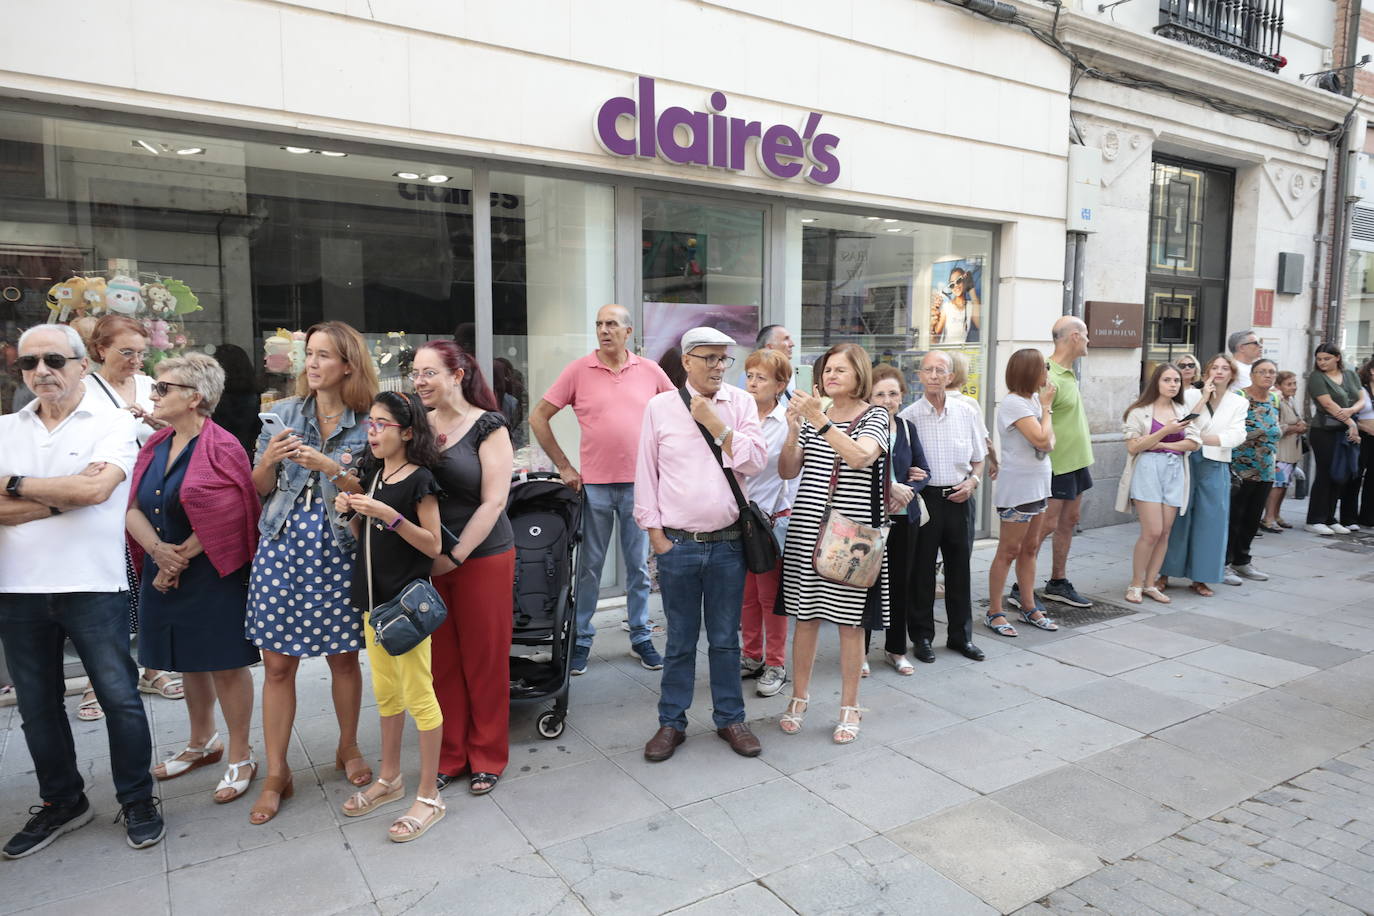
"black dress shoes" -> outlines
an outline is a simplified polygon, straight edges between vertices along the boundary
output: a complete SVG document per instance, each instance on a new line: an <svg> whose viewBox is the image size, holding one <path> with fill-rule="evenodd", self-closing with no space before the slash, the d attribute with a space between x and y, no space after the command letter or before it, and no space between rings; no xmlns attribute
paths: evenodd
<svg viewBox="0 0 1374 916"><path fill-rule="evenodd" d="M935 657L930 641L926 640L919 640L913 644L912 655L919 661L925 663L934 663Z"/></svg>
<svg viewBox="0 0 1374 916"><path fill-rule="evenodd" d="M957 652L974 661L980 662L985 660L985 655L981 649L971 642L960 644L951 643L947 644L947 648Z"/></svg>

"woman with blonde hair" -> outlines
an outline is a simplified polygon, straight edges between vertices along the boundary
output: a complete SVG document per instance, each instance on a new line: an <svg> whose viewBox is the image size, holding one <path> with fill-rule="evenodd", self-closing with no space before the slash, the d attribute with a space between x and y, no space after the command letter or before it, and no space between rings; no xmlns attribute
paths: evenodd
<svg viewBox="0 0 1374 916"><path fill-rule="evenodd" d="M379 386L376 371L361 334L347 324L328 320L307 330L305 368L296 380L296 395L271 405L284 427L276 432L265 426L258 439L252 478L258 494L266 500L259 526L260 542L253 562L246 627L250 641L262 650L264 674L262 709L267 776L250 816L251 824L267 824L294 790L286 755L296 711L295 679L301 657L326 656L331 673L333 704L340 732L335 764L353 786L367 786L373 773L356 745L363 684L357 653L363 648L362 612L350 602L350 582L356 542L347 522L340 519L334 503L338 492L362 492L353 471L368 449L366 417Z"/></svg>
<svg viewBox="0 0 1374 916"><path fill-rule="evenodd" d="M1180 373L1184 390L1200 387L1201 383L1201 368L1197 357L1191 353L1176 354L1172 362L1178 369Z"/></svg>

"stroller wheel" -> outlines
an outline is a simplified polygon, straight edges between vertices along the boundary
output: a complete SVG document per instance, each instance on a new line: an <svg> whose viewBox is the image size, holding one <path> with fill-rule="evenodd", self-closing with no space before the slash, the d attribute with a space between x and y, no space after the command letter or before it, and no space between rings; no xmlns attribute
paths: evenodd
<svg viewBox="0 0 1374 916"><path fill-rule="evenodd" d="M565 725L564 720L552 711L546 711L539 716L536 722L536 726L540 735L547 739L556 739L563 733Z"/></svg>

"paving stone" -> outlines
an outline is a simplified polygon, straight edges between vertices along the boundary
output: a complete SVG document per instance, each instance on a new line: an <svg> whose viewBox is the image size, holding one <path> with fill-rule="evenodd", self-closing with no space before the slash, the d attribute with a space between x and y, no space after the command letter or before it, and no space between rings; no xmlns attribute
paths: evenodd
<svg viewBox="0 0 1374 916"><path fill-rule="evenodd" d="M1043 696L1101 680L1100 675L1029 652L1019 652L999 658L991 658L980 666L986 675L1021 687Z"/></svg>
<svg viewBox="0 0 1374 916"><path fill-rule="evenodd" d="M1115 678L1056 693L1055 700L1142 733L1147 734L1207 712L1206 707Z"/></svg>
<svg viewBox="0 0 1374 916"><path fill-rule="evenodd" d="M1075 766L1066 766L1000 791L991 796L998 803L1061 836L1087 847L1105 861L1119 860L1179 830L1188 823L1188 818L1178 812L1094 773Z"/></svg>
<svg viewBox="0 0 1374 916"><path fill-rule="evenodd" d="M667 812L543 849L542 855L587 906L598 914L664 912L752 880L750 875L736 861L675 813Z"/></svg>
<svg viewBox="0 0 1374 916"><path fill-rule="evenodd" d="M544 774L538 779L504 782L500 791L492 796L503 811L537 849L663 811L665 806L631 778L604 762L573 765ZM671 760L659 765L673 765Z"/></svg>
<svg viewBox="0 0 1374 916"><path fill-rule="evenodd" d="M1270 784L1281 782L1318 764L1330 755L1325 749L1299 743L1285 738L1257 725L1234 718L1221 712L1214 712L1156 732L1154 737L1260 778Z"/></svg>
<svg viewBox="0 0 1374 916"><path fill-rule="evenodd" d="M1080 761L1081 766L1193 817L1205 817L1232 805L1264 788L1267 783L1256 777L1219 767L1213 762L1154 738L1144 738Z"/></svg>
<svg viewBox="0 0 1374 916"><path fill-rule="evenodd" d="M1240 636L1230 640L1228 644L1238 648L1322 669L1330 668L1365 656L1356 650L1270 630L1265 630Z"/></svg>
<svg viewBox="0 0 1374 916"><path fill-rule="evenodd" d="M799 861L816 856L873 835L867 827L789 779L784 778L743 789L678 809L679 813L695 828L738 860L756 876L766 875Z"/></svg>
<svg viewBox="0 0 1374 916"><path fill-rule="evenodd" d="M530 854L502 863L486 865L475 870L452 870L424 875L420 880L412 880L412 890L377 900L377 909L386 916L444 916L471 911L478 900L483 916L584 916L589 913L567 885L539 855Z"/></svg>
<svg viewBox="0 0 1374 916"><path fill-rule="evenodd" d="M998 911L885 837L874 837L782 870L764 878L762 883L799 913L898 913L906 911L917 901L923 912L946 914L994 914Z"/></svg>
<svg viewBox="0 0 1374 916"><path fill-rule="evenodd" d="M1073 761L1137 738L1140 733L1056 701L1045 698L1013 709L983 717L977 724L1017 739L1064 760Z"/></svg>
<svg viewBox="0 0 1374 916"><path fill-rule="evenodd" d="M1256 632L1260 628L1221 619L1214 617L1182 611L1177 611L1142 622L1144 625L1168 630L1211 643L1221 643L1249 633Z"/></svg>
<svg viewBox="0 0 1374 916"><path fill-rule="evenodd" d="M670 808L676 808L716 795L777 778L781 773L769 764L776 742L768 740L763 757L748 758L732 753L715 733L690 736L676 751L670 760L662 763L652 763L644 758L642 747L613 756L613 762ZM702 773L709 770L711 779L702 779Z"/></svg>
<svg viewBox="0 0 1374 916"><path fill-rule="evenodd" d="M1333 755L1374 739L1374 721L1302 697L1281 689L1268 691L1229 705L1223 710L1227 715L1253 723L1289 739L1298 740L1326 749Z"/></svg>
<svg viewBox="0 0 1374 916"><path fill-rule="evenodd" d="M1294 679L1315 673L1318 668L1238 648L1232 645L1218 645L1180 657L1178 661L1231 677L1270 687L1276 687Z"/></svg>
<svg viewBox="0 0 1374 916"><path fill-rule="evenodd" d="M1001 911L1012 911L1099 868L1101 863L1089 849L1053 833L985 797L910 824L887 834L921 859Z"/></svg>
<svg viewBox="0 0 1374 916"><path fill-rule="evenodd" d="M725 893L703 899L690 906L674 911L674 916L794 916L795 911L768 889L756 882L742 885Z"/></svg>
<svg viewBox="0 0 1374 916"><path fill-rule="evenodd" d="M1148 618L1142 621L1105 630L1096 634L1098 638L1154 655L1169 658L1199 650L1215 644L1215 640L1197 638L1151 622L1154 618Z"/></svg>
<svg viewBox="0 0 1374 916"><path fill-rule="evenodd" d="M9 912L18 904L26 916L68 916L79 913L171 913L166 875L160 873L135 880L81 893L81 882L75 882L63 889L77 892L76 896L70 896L34 906L28 906L27 901L13 897L7 884L4 900L0 901L0 911Z"/></svg>
<svg viewBox="0 0 1374 916"><path fill-rule="evenodd" d="M926 676L924 672L929 666L922 665L913 677L903 679L895 684L896 688L905 690L957 715L972 719L1036 700L1037 695L1026 689L988 676L976 668L962 668Z"/></svg>
<svg viewBox="0 0 1374 916"><path fill-rule="evenodd" d="M1238 883L1226 891L1224 895L1231 897L1272 916L1302 916L1306 907L1252 885L1243 883Z"/></svg>
<svg viewBox="0 0 1374 916"><path fill-rule="evenodd" d="M862 823L879 832L890 829L976 797L973 791L889 748L878 747L793 775L795 781Z"/></svg>
<svg viewBox="0 0 1374 916"><path fill-rule="evenodd" d="M1022 741L973 722L947 728L921 738L893 745L894 750L978 792L991 792L1060 766L1063 761Z"/></svg>
<svg viewBox="0 0 1374 916"><path fill-rule="evenodd" d="M1059 661L1109 676L1159 660L1159 656L1128 647L1090 635L1078 635L1047 644L1031 647L1031 651L1053 658Z"/></svg>
<svg viewBox="0 0 1374 916"><path fill-rule="evenodd" d="M1119 679L1213 709L1264 691L1262 686L1184 663L1180 660L1167 660L1123 673Z"/></svg>

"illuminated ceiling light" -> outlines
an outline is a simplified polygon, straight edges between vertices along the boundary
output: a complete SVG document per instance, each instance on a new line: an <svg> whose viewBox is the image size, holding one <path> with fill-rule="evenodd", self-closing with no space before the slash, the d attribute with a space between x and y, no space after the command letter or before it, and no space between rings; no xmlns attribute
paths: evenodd
<svg viewBox="0 0 1374 916"><path fill-rule="evenodd" d="M896 219L888 218L884 218L882 221L885 223L896 223L897 221Z"/></svg>
<svg viewBox="0 0 1374 916"><path fill-rule="evenodd" d="M339 158L346 157L348 154L344 152L324 150L319 150L315 152L327 157Z"/></svg>
<svg viewBox="0 0 1374 916"><path fill-rule="evenodd" d="M307 148L290 146L283 146L282 149L289 153L296 154L306 154L311 152L311 149Z"/></svg>
<svg viewBox="0 0 1374 916"><path fill-rule="evenodd" d="M876 221L880 219L880 218L875 216L872 216L865 218L869 221Z"/></svg>
<svg viewBox="0 0 1374 916"><path fill-rule="evenodd" d="M803 223L812 223L816 221L816 218L802 218L801 221Z"/></svg>
<svg viewBox="0 0 1374 916"><path fill-rule="evenodd" d="M903 231L899 228L889 228L885 230L890 233L897 233Z"/></svg>
<svg viewBox="0 0 1374 916"><path fill-rule="evenodd" d="M199 155L205 153L205 149L202 147L196 147L185 147L176 149L175 151L177 155L187 156L194 155Z"/></svg>
<svg viewBox="0 0 1374 916"><path fill-rule="evenodd" d="M140 139L132 141L132 145L143 149L153 155L159 155L159 150L151 144L143 140Z"/></svg>
<svg viewBox="0 0 1374 916"><path fill-rule="evenodd" d="M394 177L409 181L417 180L421 177L418 173L405 171L400 171L393 173Z"/></svg>
<svg viewBox="0 0 1374 916"><path fill-rule="evenodd" d="M427 176L426 180L431 183L437 184L446 182L450 180L450 176L439 174Z"/></svg>

